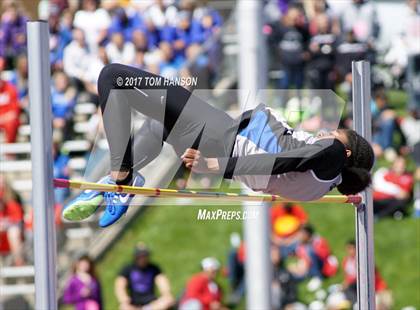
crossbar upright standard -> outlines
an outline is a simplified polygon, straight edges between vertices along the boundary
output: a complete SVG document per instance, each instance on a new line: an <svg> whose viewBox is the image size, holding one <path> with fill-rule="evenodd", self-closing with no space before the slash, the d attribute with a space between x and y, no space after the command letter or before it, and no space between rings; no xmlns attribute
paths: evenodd
<svg viewBox="0 0 420 310"><path fill-rule="evenodd" d="M52 115L50 99L50 71L49 48L49 27L46 21L31 21L27 23L28 47L28 67L31 139L32 183L32 202L34 218L34 242L33 246L35 269L35 309L40 310L57 310L56 285L56 237L54 219L53 167L52 146Z"/></svg>
<svg viewBox="0 0 420 310"><path fill-rule="evenodd" d="M358 205L355 212L356 218L356 226L357 270L357 304L359 310L375 310L375 278L374 253L373 208L372 192L371 188L367 188L362 194L362 203ZM353 103L353 129L370 142L371 142L371 121L370 98L371 89L370 82L370 64L366 61L360 61L356 62L352 62Z"/></svg>

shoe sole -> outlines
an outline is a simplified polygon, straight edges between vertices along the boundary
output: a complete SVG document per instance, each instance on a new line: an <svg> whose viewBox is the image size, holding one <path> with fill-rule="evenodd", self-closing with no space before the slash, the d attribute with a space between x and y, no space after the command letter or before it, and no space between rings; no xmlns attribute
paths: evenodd
<svg viewBox="0 0 420 310"><path fill-rule="evenodd" d="M63 218L70 221L78 221L83 220L91 216L95 212L102 202L103 198L102 194L97 196L88 201L78 201L71 205L67 207L63 210Z"/></svg>

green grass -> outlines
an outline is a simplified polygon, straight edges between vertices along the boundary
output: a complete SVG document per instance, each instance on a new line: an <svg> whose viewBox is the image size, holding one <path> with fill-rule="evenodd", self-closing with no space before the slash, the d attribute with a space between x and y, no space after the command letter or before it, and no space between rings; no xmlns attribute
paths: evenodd
<svg viewBox="0 0 420 310"><path fill-rule="evenodd" d="M230 244L229 237L232 232L241 232L242 228L240 221L197 221L198 206L152 206L147 209L126 231L121 238L111 249L99 263L98 269L104 288L104 292L106 309L117 309L117 304L113 292L113 281L124 264L131 263L133 248L137 242L142 241L146 243L151 247L153 261L157 262L170 279L173 290L176 296L180 294L189 276L199 271L201 259L207 256L213 256L218 258L224 265ZM227 291L227 280L220 276L221 283ZM226 209L237 209L233 205Z"/></svg>
<svg viewBox="0 0 420 310"><path fill-rule="evenodd" d="M153 253L153 260L159 264L170 279L174 291L176 295L180 294L189 276L199 270L199 261L206 256L215 256L225 264L229 245L229 234L235 231L240 232L242 228L241 221L198 221L196 218L199 207L185 206L160 206L149 208L127 228L120 240L116 243L99 263L98 270L103 284L106 309L116 309L117 305L113 292L113 281L123 265L130 262L134 245L139 241L143 241L151 246ZM391 219L381 220L375 224L375 241L376 263L384 278L393 292L395 300L395 310L407 305L415 305L420 308L420 272L419 268L420 256L420 224L419 220L408 218L401 221L395 221ZM345 242L354 237L354 208L348 205L307 205L306 209L312 222L319 233L327 238L336 256L341 260L345 254L344 249ZM309 301L311 296L302 285L301 289L303 301ZM327 281L326 284L341 282L342 276L341 271L337 276ZM220 277L220 282L227 293L228 291L226 278ZM227 209L235 209L233 205Z"/></svg>

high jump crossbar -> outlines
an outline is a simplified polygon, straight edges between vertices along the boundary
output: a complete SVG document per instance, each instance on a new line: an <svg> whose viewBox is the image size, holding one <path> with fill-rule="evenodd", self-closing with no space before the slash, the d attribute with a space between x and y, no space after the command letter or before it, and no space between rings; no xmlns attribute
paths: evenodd
<svg viewBox="0 0 420 310"><path fill-rule="evenodd" d="M115 192L153 197L159 197L166 198L170 197L179 198L210 199L216 199L241 202L246 201L284 202L331 203L345 203L360 204L362 200L362 197L358 195L344 196L346 195L327 195L317 200L309 201L305 201L291 200L278 195L262 194L249 194L226 192L198 191L155 188L139 187L119 185L105 184L71 180L59 179L54 179L54 187L67 188L86 190L92 190L104 192Z"/></svg>

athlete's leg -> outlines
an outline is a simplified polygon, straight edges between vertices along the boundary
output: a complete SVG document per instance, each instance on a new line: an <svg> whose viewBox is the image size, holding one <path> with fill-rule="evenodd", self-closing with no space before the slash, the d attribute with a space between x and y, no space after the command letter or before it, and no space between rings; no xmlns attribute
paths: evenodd
<svg viewBox="0 0 420 310"><path fill-rule="evenodd" d="M161 150L166 133L163 129L162 124L154 120L147 119L135 135L134 140L134 148L135 152L134 161L134 169L138 170L145 166L158 156ZM109 199L112 193L106 193L95 191L86 190L65 206L63 212L63 216L68 220L81 220L86 218L93 214L101 204L105 194L105 200ZM128 204L124 204L116 208L107 209L100 221L100 225L104 227L108 226L115 222L120 216L126 212ZM143 186L144 182L144 178L134 171L133 176L134 185L139 186ZM98 182L106 184L115 184L114 180L109 176L105 176Z"/></svg>
<svg viewBox="0 0 420 310"><path fill-rule="evenodd" d="M208 138L205 144L209 152L224 152L224 142L227 137L226 131L232 124L232 120L225 112L216 109L197 97L192 95L189 91L180 86L169 86L163 85L163 78L135 68L118 64L112 64L105 67L100 74L98 81L99 98L103 114L104 125L111 153L111 176L117 179L123 179L131 171L133 164L131 142L131 108L147 116L162 123L164 130L169 133L168 143L172 144L177 152L182 152L204 131L209 133L204 135ZM147 84L146 78L161 79L162 83L156 86L151 86L150 80Z"/></svg>
<svg viewBox="0 0 420 310"><path fill-rule="evenodd" d="M134 134L133 141L133 170L139 170L144 167L156 158L160 153L163 147L163 143L167 136L167 132L161 123L155 120L150 119L146 119L146 120L139 130Z"/></svg>

